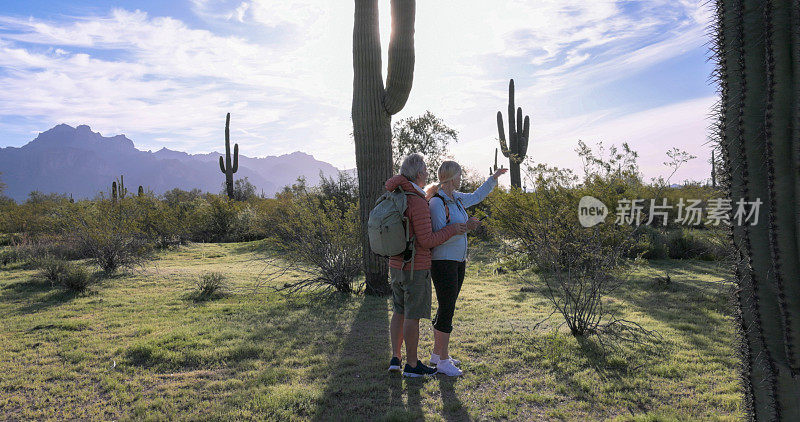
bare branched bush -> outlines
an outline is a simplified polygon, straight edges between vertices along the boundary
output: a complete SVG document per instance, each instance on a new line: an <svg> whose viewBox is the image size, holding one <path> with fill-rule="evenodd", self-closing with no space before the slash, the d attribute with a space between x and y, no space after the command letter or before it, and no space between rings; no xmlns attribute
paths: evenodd
<svg viewBox="0 0 800 422"><path fill-rule="evenodd" d="M617 318L606 308L604 298L625 282L631 268L631 261L626 258L635 244L636 234L633 227L616 225L609 221L593 227L582 227L578 220L578 205L580 197L587 192L539 179L533 193L515 191L499 195L492 205L492 227L505 240L511 253L524 255L536 268L539 280L543 283L544 294L554 307L553 313L559 313L572 334L576 336L584 336L607 333L623 339L634 340L636 333L649 333L637 324ZM602 192L594 192L602 197Z"/></svg>
<svg viewBox="0 0 800 422"><path fill-rule="evenodd" d="M138 267L151 255L153 244L141 227L138 218L138 209L135 205L136 198L125 198L117 201L105 200L97 200L74 214L71 222L72 234L87 252L94 262L107 274L113 273L120 268L134 269Z"/></svg>
<svg viewBox="0 0 800 422"><path fill-rule="evenodd" d="M16 240L12 246L13 255L17 260L21 260L35 264L36 261L47 257L53 257L67 260L80 259L88 257L87 252L75 238L67 234L61 234L47 235L43 234L33 235L24 234Z"/></svg>
<svg viewBox="0 0 800 422"><path fill-rule="evenodd" d="M285 284L277 289L290 292L294 292L305 289L332 288L339 292L350 293L357 292L356 279L361 271L361 248L359 236L358 204L351 204L343 210L341 204L330 200L325 202L320 196L305 192L297 194L285 195L279 198L280 202L275 218L273 231L276 240L282 252L279 259L270 260L271 265L277 266L280 270L270 273L270 279L276 279L289 272L301 275L300 280Z"/></svg>

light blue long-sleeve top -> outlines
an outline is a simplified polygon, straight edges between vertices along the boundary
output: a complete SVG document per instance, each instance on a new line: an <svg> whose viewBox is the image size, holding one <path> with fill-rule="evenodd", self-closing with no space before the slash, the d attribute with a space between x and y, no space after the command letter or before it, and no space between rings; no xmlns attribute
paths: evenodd
<svg viewBox="0 0 800 422"><path fill-rule="evenodd" d="M440 190L438 194L444 197L450 212L450 224L459 223L466 223L469 218L466 209L481 202L497 185L497 180L490 176L481 186L472 193L465 193L457 191L453 191L453 198L449 197L444 191ZM467 234L453 236L444 243L432 249L431 260L442 260L465 261L467 253ZM444 202L439 197L432 197L429 203L433 231L439 231L447 225L447 219Z"/></svg>

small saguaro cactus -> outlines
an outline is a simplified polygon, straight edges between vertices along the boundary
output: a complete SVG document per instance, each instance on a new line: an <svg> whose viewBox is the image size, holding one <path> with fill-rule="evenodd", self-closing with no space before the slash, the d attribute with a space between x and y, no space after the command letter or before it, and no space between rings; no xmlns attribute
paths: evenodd
<svg viewBox="0 0 800 422"><path fill-rule="evenodd" d="M498 169L499 168L503 168L503 166L498 167L497 162L498 153L498 149L496 148L495 147L494 163L493 167L490 167L489 170L489 174L490 176L494 174Z"/></svg>
<svg viewBox="0 0 800 422"><path fill-rule="evenodd" d="M230 199L234 199L234 189L233 174L237 172L238 168L238 143L234 145L233 161L231 161L230 140L229 130L230 122L230 113L227 112L225 130L225 141L226 155L224 159L220 155L219 162L220 168L225 177L226 188L227 194Z"/></svg>
<svg viewBox="0 0 800 422"><path fill-rule="evenodd" d="M144 196L144 191L142 186L140 185L139 184L137 195L140 197Z"/></svg>
<svg viewBox="0 0 800 422"><path fill-rule="evenodd" d="M124 184L124 176L120 174L119 183L117 183L117 192L120 199L124 199L128 192Z"/></svg>
<svg viewBox="0 0 800 422"><path fill-rule="evenodd" d="M509 159L511 185L518 188L521 188L521 180L520 165L524 160L527 152L529 136L529 127L530 125L529 116L525 115L523 120L522 107L516 108L516 118L515 116L514 93L514 81L512 78L509 83L509 98L508 111L509 129L508 144L506 141L502 112L497 111L497 123L502 154Z"/></svg>
<svg viewBox="0 0 800 422"><path fill-rule="evenodd" d="M117 198L124 199L127 193L127 189L124 186L124 176L120 175L118 182L113 180L112 185L112 198L115 202Z"/></svg>

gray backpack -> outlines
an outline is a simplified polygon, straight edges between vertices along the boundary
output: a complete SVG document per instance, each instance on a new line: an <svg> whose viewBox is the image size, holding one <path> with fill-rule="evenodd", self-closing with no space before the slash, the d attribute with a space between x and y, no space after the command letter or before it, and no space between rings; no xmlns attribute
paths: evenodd
<svg viewBox="0 0 800 422"><path fill-rule="evenodd" d="M417 195L413 192L407 192L399 188L392 192L386 192L376 201L376 205L370 213L367 224L368 234L371 249L375 254L386 257L405 254L410 250L410 259L404 259L404 264L410 260L412 264L411 270L413 273L413 262L415 255L414 238L409 236L409 220L404 214L407 207L407 195Z"/></svg>

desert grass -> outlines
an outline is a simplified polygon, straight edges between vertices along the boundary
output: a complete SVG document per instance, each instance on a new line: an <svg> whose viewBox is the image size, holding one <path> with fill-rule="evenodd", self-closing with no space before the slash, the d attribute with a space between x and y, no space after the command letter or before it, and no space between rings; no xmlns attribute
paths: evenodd
<svg viewBox="0 0 800 422"><path fill-rule="evenodd" d="M284 297L264 284L279 286L292 280L292 273L265 283L264 242L222 244L194 244L162 252L142 270L106 279L82 295L53 288L20 263L0 267L0 415L5 419L162 420L166 419L369 420L630 420L643 421L694 420L740 420L743 416L743 398L739 387L730 275L720 264L691 260L651 261L608 298L608 307L617 314L661 335L635 343L598 342L596 338L576 339L567 332L542 294L535 274L497 274L491 246L475 246L455 315L451 354L462 361L462 378L405 379L385 371L391 356L388 329L391 307L389 299L312 291ZM212 272L224 274L233 292L201 303L189 299L199 276ZM430 321L421 323L420 357L427 358L433 346ZM654 281L666 269L672 276L669 285Z"/></svg>

